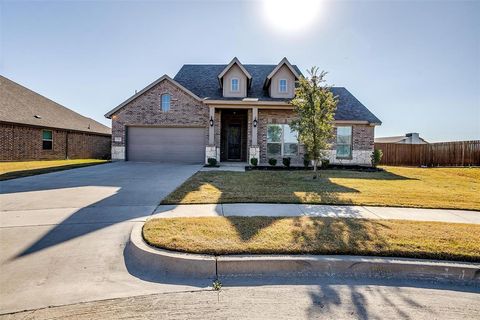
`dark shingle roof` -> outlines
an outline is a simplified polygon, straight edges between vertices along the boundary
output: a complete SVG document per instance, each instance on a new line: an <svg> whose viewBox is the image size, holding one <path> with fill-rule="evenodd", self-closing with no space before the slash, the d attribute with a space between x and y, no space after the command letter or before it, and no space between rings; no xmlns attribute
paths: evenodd
<svg viewBox="0 0 480 320"><path fill-rule="evenodd" d="M67 129L92 133L111 134L110 128L90 118L85 117L43 96L8 79L0 75L0 121L23 124L39 126L51 128Z"/></svg>
<svg viewBox="0 0 480 320"><path fill-rule="evenodd" d="M173 79L200 97L209 100L242 100L242 98L225 98L218 82L218 76L227 65L223 64L219 65L212 65L208 64L200 65L194 65L188 64L183 66ZM335 118L337 120L344 120L367 121L370 123L381 123L381 121L374 115L344 87L334 87L332 90L334 94L338 96L339 101ZM285 101L285 99L277 98L271 98L268 93L264 88L265 80L269 74L277 65L244 64L245 69L252 75L252 83L247 93L247 98L257 98L261 101ZM302 74L298 67L294 65L295 70L300 74Z"/></svg>

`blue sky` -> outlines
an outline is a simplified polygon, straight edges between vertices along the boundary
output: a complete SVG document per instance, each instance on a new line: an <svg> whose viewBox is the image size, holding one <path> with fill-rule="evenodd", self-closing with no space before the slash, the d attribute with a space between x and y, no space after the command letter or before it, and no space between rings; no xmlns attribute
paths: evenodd
<svg viewBox="0 0 480 320"><path fill-rule="evenodd" d="M430 141L480 139L480 1L322 1L314 8L292 7L285 23L275 23L277 17L283 13L266 10L263 2L215 1L151 1L147 2L81 1L0 1L0 73L5 76L74 110L109 125L103 115L128 97L165 73L173 77L183 63L228 63L235 55L244 63L277 63L285 56L303 71L314 65L329 72L328 83L346 87L384 122L376 129L376 136L398 135L414 131ZM300 30L295 26L308 22Z"/></svg>

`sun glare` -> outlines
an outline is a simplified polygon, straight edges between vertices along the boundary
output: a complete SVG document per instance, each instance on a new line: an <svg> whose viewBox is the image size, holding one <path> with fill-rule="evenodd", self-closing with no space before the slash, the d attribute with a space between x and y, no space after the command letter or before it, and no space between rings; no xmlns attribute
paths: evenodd
<svg viewBox="0 0 480 320"><path fill-rule="evenodd" d="M263 8L265 16L271 26L276 30L287 32L299 32L309 27L315 20L318 16L320 0L263 0Z"/></svg>

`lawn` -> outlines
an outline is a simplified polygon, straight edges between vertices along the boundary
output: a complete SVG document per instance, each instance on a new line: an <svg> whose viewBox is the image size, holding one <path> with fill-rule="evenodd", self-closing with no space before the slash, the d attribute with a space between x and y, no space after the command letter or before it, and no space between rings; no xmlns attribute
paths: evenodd
<svg viewBox="0 0 480 320"><path fill-rule="evenodd" d="M471 261L476 262L480 261L480 225L392 220L373 220L306 217L202 217L200 218L176 218L148 220L143 229L143 237L150 245L166 249L184 252L210 254L339 254L387 256Z"/></svg>
<svg viewBox="0 0 480 320"><path fill-rule="evenodd" d="M234 203L238 202L332 204L390 206L428 208L442 208L480 210L480 168L424 168L402 167L384 167L385 171L373 172L364 172L344 170L322 170L320 178L316 180L312 179L312 172L304 171L258 171L236 172L198 172L161 202L165 204Z"/></svg>
<svg viewBox="0 0 480 320"><path fill-rule="evenodd" d="M82 167L109 162L107 160L89 159L79 159L77 160L56 160L34 161L1 162L0 163L0 181L39 174Z"/></svg>

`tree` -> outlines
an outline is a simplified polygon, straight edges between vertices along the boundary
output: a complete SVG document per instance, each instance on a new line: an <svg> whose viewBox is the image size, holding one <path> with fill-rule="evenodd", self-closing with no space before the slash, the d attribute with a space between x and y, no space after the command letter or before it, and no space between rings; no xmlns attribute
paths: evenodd
<svg viewBox="0 0 480 320"><path fill-rule="evenodd" d="M295 91L295 98L290 102L294 107L294 111L297 117L291 124L291 128L297 132L299 140L304 146L311 160L313 160L315 174L314 179L318 177L317 167L322 158L330 147L330 142L334 136L333 131L333 126L334 116L337 104L337 97L333 95L330 86L326 85L325 77L328 72L322 71L318 74L318 67L312 67L308 72L310 78L301 77L298 82L298 85Z"/></svg>

